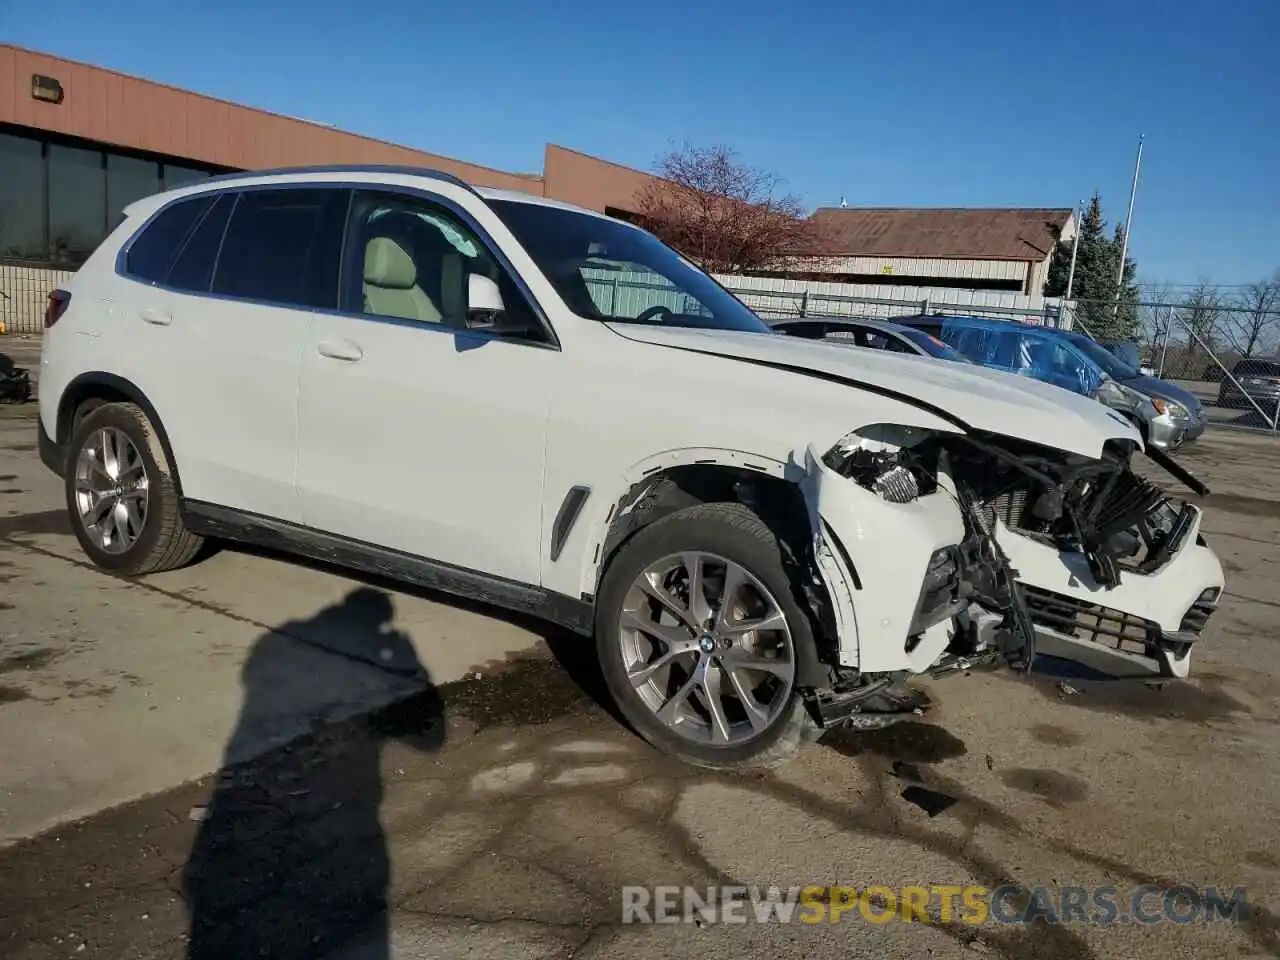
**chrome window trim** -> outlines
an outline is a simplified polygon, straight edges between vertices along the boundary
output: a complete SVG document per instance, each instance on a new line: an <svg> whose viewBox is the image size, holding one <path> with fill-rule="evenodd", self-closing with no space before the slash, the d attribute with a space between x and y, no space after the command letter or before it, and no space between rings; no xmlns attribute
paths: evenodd
<svg viewBox="0 0 1280 960"><path fill-rule="evenodd" d="M230 184L210 190L202 190L173 198L157 208L130 234L115 255L114 272L120 278L178 295L331 316L336 316L388 324L483 341L494 341L561 351L562 346L547 313L525 280L490 234L471 213L449 198L420 187L372 182L339 180L273 182L236 186ZM448 211L468 227L500 266L507 272L530 306L547 342L519 340L506 335L478 330L447 328L400 318L378 316L333 308L313 307L181 288L147 280L132 274L126 268L126 259L130 248L160 214L175 204L205 196L234 195L235 199L247 192L284 189L325 189L352 192L359 190L414 196ZM343 230L344 246L349 222L344 217ZM468 191L483 201L469 186ZM342 278L339 272L339 291Z"/></svg>

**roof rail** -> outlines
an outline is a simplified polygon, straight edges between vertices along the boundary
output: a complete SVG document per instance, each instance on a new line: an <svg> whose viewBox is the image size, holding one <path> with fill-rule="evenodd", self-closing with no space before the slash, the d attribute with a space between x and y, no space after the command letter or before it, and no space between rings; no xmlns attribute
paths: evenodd
<svg viewBox="0 0 1280 960"><path fill-rule="evenodd" d="M242 171L214 176L188 185L216 184L260 177L303 174L348 173L390 173L425 177L458 186L478 196L473 186L455 175L431 168L391 164L348 164L339 165L301 166Z"/></svg>

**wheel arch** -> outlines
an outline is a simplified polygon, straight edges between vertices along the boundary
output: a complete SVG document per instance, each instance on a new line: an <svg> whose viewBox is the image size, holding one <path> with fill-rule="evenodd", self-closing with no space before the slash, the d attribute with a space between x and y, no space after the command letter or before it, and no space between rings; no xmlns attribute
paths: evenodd
<svg viewBox="0 0 1280 960"><path fill-rule="evenodd" d="M135 404L144 412L155 431L168 462L173 486L179 498L183 498L179 468L164 425L154 406L141 389L126 378L102 371L81 373L68 384L60 399L57 414L55 443L64 447L70 444L76 426L81 416L100 404L119 402Z"/></svg>
<svg viewBox="0 0 1280 960"><path fill-rule="evenodd" d="M636 465L602 498L591 521L583 562L583 592L595 598L606 570L623 545L642 529L679 510L698 503L742 502L753 508L790 554L790 560L805 571L812 567L817 518L799 482L802 472L796 465L733 451L701 449L677 451L656 456ZM820 576L797 579L797 589L804 589L803 605L814 619L814 636L819 649L800 651L805 686L824 687L831 681L826 668L837 664L838 646L830 595L825 580Z"/></svg>

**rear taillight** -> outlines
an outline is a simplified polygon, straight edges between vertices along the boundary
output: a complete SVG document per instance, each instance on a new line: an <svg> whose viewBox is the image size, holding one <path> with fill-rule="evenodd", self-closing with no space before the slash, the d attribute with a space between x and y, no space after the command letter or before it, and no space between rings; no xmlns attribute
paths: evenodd
<svg viewBox="0 0 1280 960"><path fill-rule="evenodd" d="M71 293L61 289L55 289L49 293L44 316L44 325L45 329L51 328L65 313L71 301Z"/></svg>

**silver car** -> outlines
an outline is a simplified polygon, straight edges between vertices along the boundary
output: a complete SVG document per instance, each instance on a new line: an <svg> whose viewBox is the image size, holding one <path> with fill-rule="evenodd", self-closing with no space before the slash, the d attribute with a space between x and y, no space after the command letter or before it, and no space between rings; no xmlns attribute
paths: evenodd
<svg viewBox="0 0 1280 960"><path fill-rule="evenodd" d="M778 332L797 337L845 342L858 347L887 350L891 352L914 354L966 364L974 363L940 339L927 332L887 321L856 318L807 317L770 322L771 328Z"/></svg>

